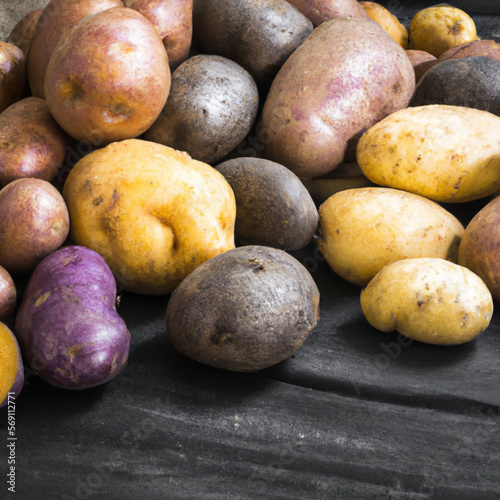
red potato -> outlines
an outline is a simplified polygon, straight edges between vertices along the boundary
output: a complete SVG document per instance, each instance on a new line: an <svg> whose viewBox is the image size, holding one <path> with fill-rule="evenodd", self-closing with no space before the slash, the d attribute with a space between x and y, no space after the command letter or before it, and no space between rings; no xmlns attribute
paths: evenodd
<svg viewBox="0 0 500 500"><path fill-rule="evenodd" d="M51 0L43 10L37 22L31 42L30 51L27 58L27 71L29 84L33 95L41 98L45 98L44 84L46 69L50 58L57 44L72 27L85 17L108 8L123 6L123 0L71 0L70 2L62 0Z"/></svg>
<svg viewBox="0 0 500 500"><path fill-rule="evenodd" d="M26 85L26 78L25 59L22 50L16 46L5 42L0 41L0 113L8 107L22 98Z"/></svg>
<svg viewBox="0 0 500 500"><path fill-rule="evenodd" d="M57 249L64 243L69 231L69 216L67 208L62 196L53 185L43 180L30 178L26 178L11 182L0 191L0 264L12 275L22 274L31 272L42 259Z"/></svg>
<svg viewBox="0 0 500 500"><path fill-rule="evenodd" d="M44 9L37 9L28 13L28 14L18 21L7 38L7 42L19 47L22 51L26 60L27 60L28 53L31 45L31 41L33 37L38 20Z"/></svg>
<svg viewBox="0 0 500 500"><path fill-rule="evenodd" d="M368 16L364 8L355 0L288 0L288 2L296 8L310 20L315 27L326 21L336 18L353 16L356 17L367 18Z"/></svg>
<svg viewBox="0 0 500 500"><path fill-rule="evenodd" d="M55 179L65 158L68 137L53 118L44 99L35 97L28 97L13 104L0 115L0 188L17 179L28 177L38 178L51 182Z"/></svg>
<svg viewBox="0 0 500 500"><path fill-rule="evenodd" d="M173 70L188 57L192 39L192 22L193 0L125 0L125 5L139 12L151 21L157 30L164 44L167 51L170 67Z"/></svg>
<svg viewBox="0 0 500 500"><path fill-rule="evenodd" d="M3 321L12 316L15 310L17 299L17 292L15 284L12 278L6 269L0 266L0 321Z"/></svg>

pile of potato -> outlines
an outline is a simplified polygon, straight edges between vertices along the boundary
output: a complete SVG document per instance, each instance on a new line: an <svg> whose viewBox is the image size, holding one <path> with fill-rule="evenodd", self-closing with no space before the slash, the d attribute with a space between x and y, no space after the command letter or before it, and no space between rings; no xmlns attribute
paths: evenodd
<svg viewBox="0 0 500 500"><path fill-rule="evenodd" d="M177 349L200 362L234 371L257 371L287 358L299 349L319 320L319 290L305 267L288 253L314 243L337 275L361 287L361 307L371 325L383 331L396 330L423 343L452 344L467 342L486 329L493 315L493 297L500 298L500 264L495 253L500 241L500 199L495 198L466 227L440 203L459 203L495 196L500 190L500 109L496 87L500 44L478 38L473 20L462 10L444 4L417 12L408 29L388 10L376 2L349 0L73 0L51 0L19 21L0 50L0 321L0 401L22 389L23 361L53 386L81 390L113 379L127 363L131 335L116 310L117 289L139 294L171 295L166 312L167 333Z"/></svg>

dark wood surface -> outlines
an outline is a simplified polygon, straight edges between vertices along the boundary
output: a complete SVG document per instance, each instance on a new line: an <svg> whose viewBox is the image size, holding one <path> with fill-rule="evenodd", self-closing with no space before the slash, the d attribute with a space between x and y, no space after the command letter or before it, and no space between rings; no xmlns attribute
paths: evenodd
<svg viewBox="0 0 500 500"><path fill-rule="evenodd" d="M295 356L271 368L252 374L232 373L206 367L182 356L169 343L164 320L168 297L147 297L123 293L118 309L131 330L132 344L128 366L120 376L102 387L74 392L51 388L28 369L26 384L16 404L16 496L22 499L335 499L443 499L484 500L500 498L500 315L496 313L488 330L466 346L438 347L408 341L395 334L383 334L368 326L359 306L360 288L342 281L329 268L312 246L292 254L310 270L321 291L321 321ZM10 498L6 483L7 457L6 409L0 410L0 498ZM466 224L485 201L449 207ZM482 38L492 38L497 24L484 15ZM423 4L407 1L399 17L410 16Z"/></svg>

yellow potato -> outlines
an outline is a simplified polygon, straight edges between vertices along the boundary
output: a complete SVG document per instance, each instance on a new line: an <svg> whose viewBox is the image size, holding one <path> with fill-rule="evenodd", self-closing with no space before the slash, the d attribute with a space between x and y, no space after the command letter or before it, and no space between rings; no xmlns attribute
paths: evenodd
<svg viewBox="0 0 500 500"><path fill-rule="evenodd" d="M431 258L416 258L401 260L385 267L375 276L361 293L360 302L365 317L372 326L384 332L396 330L403 335L417 341L433 344L446 345L462 344L473 339L488 327L493 313L493 299L488 289L482 280L469 269L441 259Z"/></svg>
<svg viewBox="0 0 500 500"><path fill-rule="evenodd" d="M124 289L137 293L155 295L171 293L181 280L203 262L234 247L234 229L236 210L233 191L222 175L209 165L192 159L187 154L162 145L142 140L132 139L111 144L86 156L77 163L68 175L63 192L69 210L71 222L71 240L76 244L89 247L103 256L113 272L118 282Z"/></svg>
<svg viewBox="0 0 500 500"><path fill-rule="evenodd" d="M437 5L420 10L413 18L410 24L409 37L409 48L426 51L438 57L447 50L462 44L473 41L477 39L477 32L475 24L472 18L464 11L450 5Z"/></svg>
<svg viewBox="0 0 500 500"><path fill-rule="evenodd" d="M415 257L438 257L456 262L458 257L458 248L464 229L461 223L451 214L436 203L422 197L399 190L377 187L367 187L342 191L333 195L319 207L319 234L316 240L317 246L332 269L345 280L357 285L366 285L375 274L385 266L398 260Z"/></svg>
<svg viewBox="0 0 500 500"><path fill-rule="evenodd" d="M446 105L429 105L417 107L410 107L393 113L370 128L361 138L357 147L357 161L364 174L375 184L409 191L436 201L450 203L470 201L486 197L500 190L500 117L478 109Z"/></svg>
<svg viewBox="0 0 500 500"><path fill-rule="evenodd" d="M369 1L362 1L358 3L363 7L369 18L376 22L400 45L406 50L408 47L408 32L405 26L385 7L375 2Z"/></svg>

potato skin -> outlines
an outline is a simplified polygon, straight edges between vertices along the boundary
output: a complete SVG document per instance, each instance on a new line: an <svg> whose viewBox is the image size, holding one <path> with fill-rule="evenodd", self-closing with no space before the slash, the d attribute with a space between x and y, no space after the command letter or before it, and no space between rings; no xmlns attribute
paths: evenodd
<svg viewBox="0 0 500 500"><path fill-rule="evenodd" d="M167 54L160 38L152 23L133 9L117 7L98 12L83 19L60 40L50 58L45 77L45 94L48 106L55 119L68 134L77 140L95 145L103 145L115 141L136 137L146 131L158 117L166 102L170 87L170 71Z"/></svg>
<svg viewBox="0 0 500 500"><path fill-rule="evenodd" d="M229 183L235 195L237 211L236 220L236 238L242 245L262 245L285 250L297 250L304 247L312 240L318 225L318 212L314 202L309 193L298 177L282 165L263 159L245 157L224 161L215 167Z"/></svg>
<svg viewBox="0 0 500 500"><path fill-rule="evenodd" d="M329 20L340 17L347 17L351 16L364 18L368 17L366 10L362 8L361 3L354 0L288 0L290 4L302 13L312 22L315 28L322 23Z"/></svg>
<svg viewBox="0 0 500 500"><path fill-rule="evenodd" d="M42 379L53 386L68 389L82 389L102 384L117 376L126 364L129 352L130 334L125 323L116 310L116 285L113 275L102 257L88 248L76 246L67 246L54 252L41 262L29 279L16 318L16 331L25 360L35 370Z"/></svg>
<svg viewBox="0 0 500 500"><path fill-rule="evenodd" d="M407 49L406 53L412 63L415 73L416 82L418 83L427 70L434 66L437 62L437 58L433 55L425 51L412 49Z"/></svg>
<svg viewBox="0 0 500 500"><path fill-rule="evenodd" d="M125 5L139 12L151 21L157 30L167 51L170 68L173 70L188 57L192 39L192 22L193 0L125 0Z"/></svg>
<svg viewBox="0 0 500 500"><path fill-rule="evenodd" d="M68 137L53 118L44 100L36 97L27 97L13 104L0 115L0 188L17 179L27 177L35 177L52 183L65 159Z"/></svg>
<svg viewBox="0 0 500 500"><path fill-rule="evenodd" d="M7 270L0 266L0 321L4 321L13 315L17 302L17 292L15 284Z"/></svg>
<svg viewBox="0 0 500 500"><path fill-rule="evenodd" d="M283 63L311 32L313 28L312 23L285 0L224 0L202 0L194 3L193 17L194 35L196 44L203 53L220 55L238 63L250 73L260 87L267 89Z"/></svg>
<svg viewBox="0 0 500 500"><path fill-rule="evenodd" d="M18 397L23 387L24 381L24 367L20 349L17 339L11 330L2 322L0 322L0 408L7 405L9 401L8 394L14 392L14 399Z"/></svg>
<svg viewBox="0 0 500 500"><path fill-rule="evenodd" d="M409 191L440 202L456 203L476 200L490 195L500 190L500 118L485 111L452 105L428 105L416 107L411 107L397 111L370 128L361 138L357 147L357 161L364 174L375 184Z"/></svg>
<svg viewBox="0 0 500 500"><path fill-rule="evenodd" d="M421 106L431 104L445 104L480 109L500 116L500 62L485 56L476 56L444 61L429 69L419 81L409 105L414 106Z"/></svg>
<svg viewBox="0 0 500 500"><path fill-rule="evenodd" d="M321 24L286 61L273 82L266 99L258 127L259 134L267 139L263 154L267 159L283 164L300 177L308 178L322 176L333 170L343 162L349 143L355 143L362 133L391 112L407 106L415 87L415 77L413 68L404 50L373 20L361 18L338 18Z"/></svg>
<svg viewBox="0 0 500 500"><path fill-rule="evenodd" d="M145 133L144 139L162 144L186 152L195 159L211 164L218 161L238 146L249 132L257 116L259 97L256 83L248 72L235 62L223 57L211 55L198 55L190 58L177 68L172 77L169 99L157 119Z"/></svg>
<svg viewBox="0 0 500 500"><path fill-rule="evenodd" d="M364 315L372 326L384 332L396 330L403 335L417 341L439 345L455 345L467 342L475 338L488 327L493 313L493 302L491 294L482 280L467 268L441 259L429 258L417 258L400 260L383 268L362 291L360 301Z"/></svg>
<svg viewBox="0 0 500 500"><path fill-rule="evenodd" d="M16 46L6 42L0 41L0 113L4 111L8 107L22 98L26 85L26 77L25 60L23 52Z"/></svg>
<svg viewBox="0 0 500 500"><path fill-rule="evenodd" d="M458 258L458 248L464 229L461 223L441 206L425 198L399 190L377 187L368 187L342 191L333 195L319 207L319 233L316 244L332 269L344 279L359 286L366 285L384 266L401 259L421 257L438 257L456 262Z"/></svg>
<svg viewBox="0 0 500 500"><path fill-rule="evenodd" d="M16 46L22 50L26 61L31 44L31 41L39 18L44 9L35 9L27 14L19 20L10 33L6 41Z"/></svg>
<svg viewBox="0 0 500 500"><path fill-rule="evenodd" d="M69 232L69 217L66 205L61 195L53 185L43 180L31 178L25 178L12 181L0 191L0 257L0 264L12 275L29 273L36 267L39 262L63 244Z"/></svg>
<svg viewBox="0 0 500 500"><path fill-rule="evenodd" d="M71 239L74 243L91 248L103 256L120 284L125 289L139 294L158 295L171 293L180 282L202 262L234 247L234 224L236 213L234 194L223 176L209 165L192 159L185 153L148 141L134 139L115 143L87 155L74 166L64 184L63 195L68 205L71 221Z"/></svg>
<svg viewBox="0 0 500 500"><path fill-rule="evenodd" d="M44 8L38 17L30 43L30 51L27 57L27 74L32 95L41 98L45 98L44 84L46 69L51 56L57 44L70 30L74 25L87 16L112 7L123 7L123 0L73 0L69 2L62 0L51 0Z"/></svg>
<svg viewBox="0 0 500 500"><path fill-rule="evenodd" d="M182 282L172 295L167 306L166 317L167 332L173 345L185 355L204 364L233 371L250 372L266 368L287 358L299 349L317 323L319 316L319 292L309 272L293 257L281 250L260 246L242 246L220 255L202 264Z"/></svg>
<svg viewBox="0 0 500 500"><path fill-rule="evenodd" d="M496 197L477 213L467 226L459 248L458 260L459 264L468 268L479 276L485 283L496 300L500 301L500 260L499 256L500 240L500 198Z"/></svg>

